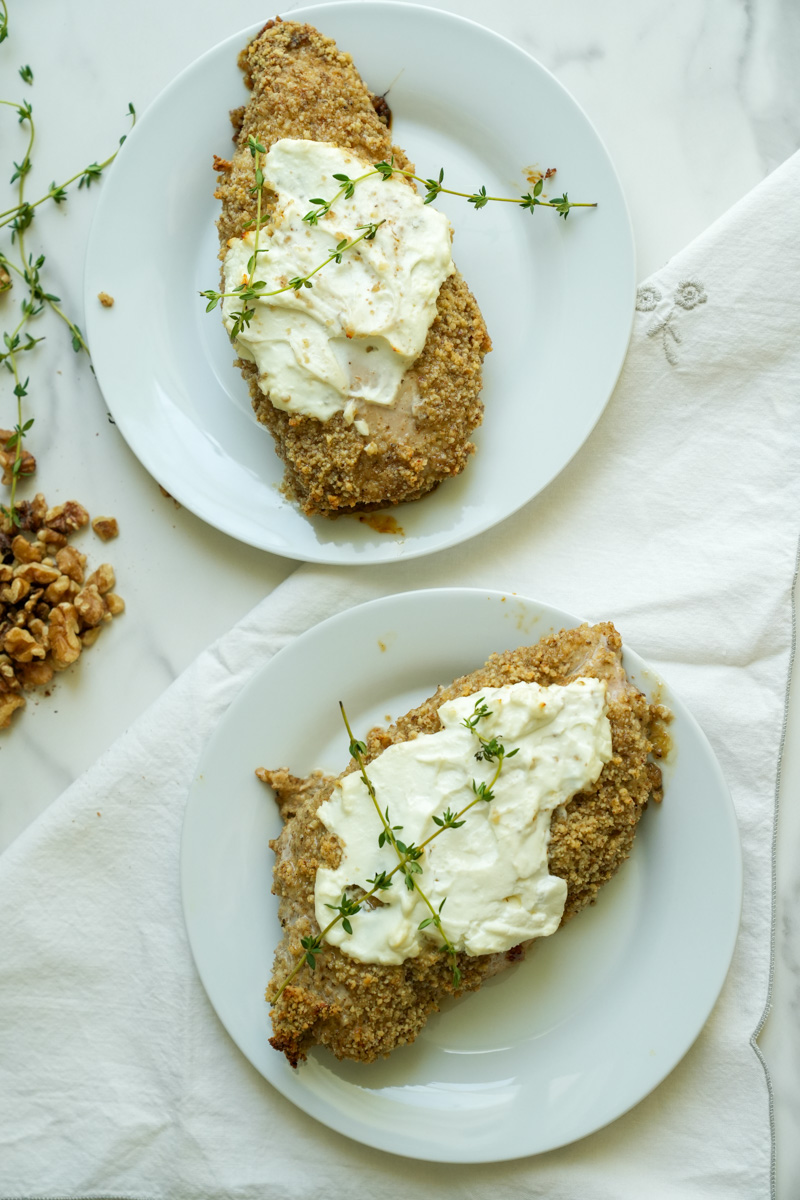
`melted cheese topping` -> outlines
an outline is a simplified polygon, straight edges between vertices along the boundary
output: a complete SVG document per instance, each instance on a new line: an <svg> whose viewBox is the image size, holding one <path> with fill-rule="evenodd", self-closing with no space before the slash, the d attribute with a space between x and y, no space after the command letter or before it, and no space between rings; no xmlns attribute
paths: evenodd
<svg viewBox="0 0 800 1200"><path fill-rule="evenodd" d="M372 168L345 149L314 141L283 139L273 144L262 165L267 186L279 196L269 227L259 233L259 252L252 279L266 283L265 293L284 286L291 278L309 276L344 240L359 237L358 227L383 221L374 239L362 241L313 277L313 286L256 300L255 315L235 340L239 355L258 364L260 386L277 408L326 420L341 410L349 423L355 420L358 401L391 406L404 373L422 351L443 280L454 271L451 255L451 230L447 217L429 206L402 178L375 175L357 184L351 199L340 198L331 211L314 226L302 221L316 198L331 199L340 187L336 173L356 178ZM226 292L247 281L256 233L230 239L223 266ZM230 333L241 301L235 296L223 300L223 317Z"/></svg>
<svg viewBox="0 0 800 1200"><path fill-rule="evenodd" d="M491 803L479 802L464 815L461 828L446 830L423 850L419 882L435 910L445 900L440 916L448 937L458 950L474 955L503 952L525 940L548 935L558 929L566 899L566 883L548 872L547 856L552 812L598 778L612 751L604 682L583 677L564 686L518 683L446 702L438 711L443 730L390 746L367 767L382 811L389 810L390 824L403 826L395 835L406 844L420 844L437 830L433 819L449 808L456 814L475 798L472 782L490 784L497 764L475 759L479 739L464 724L481 696L491 712L476 727L483 738L498 737L507 752ZM377 846L382 824L358 771L345 776L317 812L322 823L344 843L338 869L319 868L316 876L315 911L321 930L328 924L344 893L357 900L360 889L370 891L369 878L397 867L398 858L391 845ZM326 939L360 962L398 964L442 940L434 926L418 927L431 913L416 891L409 891L398 871L390 888L377 894L381 906L366 904L350 920L353 932L348 935L341 922L329 931Z"/></svg>

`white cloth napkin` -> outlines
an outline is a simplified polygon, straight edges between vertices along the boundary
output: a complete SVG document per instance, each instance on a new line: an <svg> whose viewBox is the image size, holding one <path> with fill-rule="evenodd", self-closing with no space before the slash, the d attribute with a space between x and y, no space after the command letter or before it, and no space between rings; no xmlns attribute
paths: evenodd
<svg viewBox="0 0 800 1200"><path fill-rule="evenodd" d="M546 1197L550 1200L765 1197L769 1194L770 1142L767 1081L750 1041L765 1006L769 972L772 819L788 667L800 489L796 460L800 419L800 241L796 225L800 156L793 158L641 289L628 361L609 407L587 445L545 493L497 530L430 560L378 569L301 568L187 671L117 744L1 857L0 868L3 947L0 963L0 1193L5 1197L231 1197L237 1200L338 1200L356 1191L392 1200L412 1194L451 1197ZM363 1148L317 1124L274 1092L239 1053L215 1017L195 971L184 931L179 894L179 839L187 787L208 734L247 679L288 641L319 620L356 602L414 586L479 585L528 594L591 619L613 618L626 639L684 696L712 741L734 796L743 838L746 876L742 930L731 973L708 1025L682 1063L650 1097L609 1127L565 1149L501 1165L432 1167Z"/></svg>

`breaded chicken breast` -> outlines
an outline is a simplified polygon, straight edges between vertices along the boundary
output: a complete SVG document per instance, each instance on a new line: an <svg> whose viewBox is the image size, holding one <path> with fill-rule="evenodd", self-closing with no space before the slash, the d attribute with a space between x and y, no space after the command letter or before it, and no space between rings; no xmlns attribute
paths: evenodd
<svg viewBox="0 0 800 1200"><path fill-rule="evenodd" d="M483 407L480 399L482 362L491 345L481 312L457 270L441 285L435 317L421 354L407 371L393 407L365 403L360 411L370 430L365 436L338 413L325 422L276 408L260 387L256 365L241 358L236 361L247 381L257 419L269 428L285 468L284 490L309 515L335 516L347 512L361 512L422 497L447 478L461 473L475 448L469 437L482 420ZM356 153L367 165L393 158L396 166L413 169L403 151L392 143L387 123L388 106L368 91L348 55L309 25L271 20L238 59L253 98L233 114L236 148L232 161L218 159L219 183L216 194L223 204L218 225L223 258L229 239L238 236L256 216L253 161L247 142L253 136L267 149L283 137L331 143ZM268 214L271 194L264 193Z"/></svg>
<svg viewBox="0 0 800 1200"><path fill-rule="evenodd" d="M621 639L611 623L564 631L527 647L492 656L484 666L446 686L387 729L373 729L367 738L366 764L390 745L441 729L438 709L446 700L513 683L565 684L581 676L605 680L613 753L594 784L574 796L553 815L548 854L549 872L566 881L567 895L562 924L592 901L629 855L639 819L649 799L661 801L661 772L650 758L664 710L653 706L628 680L621 662ZM327 1046L336 1056L369 1062L414 1039L445 997L479 988L484 980L523 957L530 941L503 953L474 956L458 954L460 984L454 989L452 963L433 947L397 966L362 963L346 956L335 946L324 944L313 972L304 967L272 1006L273 1044L295 1066L315 1043ZM318 774L300 780L287 770L259 770L256 774L274 789L284 823L283 832L271 844L276 856L273 891L279 898L279 915L284 934L276 952L267 998L271 1002L304 951L300 939L319 934L313 903L317 868L339 866L342 849L338 838L327 830L317 815L320 804L329 798L337 779ZM343 775L358 769L352 760Z"/></svg>

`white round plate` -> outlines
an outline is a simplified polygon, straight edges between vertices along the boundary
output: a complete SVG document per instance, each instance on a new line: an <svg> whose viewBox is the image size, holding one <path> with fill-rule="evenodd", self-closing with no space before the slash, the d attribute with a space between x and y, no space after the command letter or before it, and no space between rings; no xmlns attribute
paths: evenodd
<svg viewBox="0 0 800 1200"><path fill-rule="evenodd" d="M191 787L183 830L182 885L185 919L197 967L212 1004L234 1041L257 1069L287 1098L324 1124L367 1145L418 1159L453 1162L499 1161L546 1151L592 1133L636 1104L671 1071L699 1034L724 982L737 934L741 895L741 864L738 831L728 791L709 744L690 714L634 653L625 650L625 669L642 690L666 702L676 716L670 728L674 749L665 767L666 799L645 812L630 859L590 907L551 938L542 940L524 962L489 981L479 993L446 1003L415 1042L376 1064L341 1063L318 1047L296 1072L269 1045L270 1025L264 994L280 929L271 885L273 857L267 843L281 828L271 793L253 776L256 766L286 766L301 776L317 766L337 774L349 759L336 701L343 700L356 736L407 711L442 684L481 665L491 652L534 642L553 630L577 625L575 618L530 600L466 588L402 593L349 610L308 631L271 660L231 706L208 744Z"/></svg>
<svg viewBox="0 0 800 1200"><path fill-rule="evenodd" d="M600 138L573 99L546 70L510 42L463 18L426 8L395 3L343 3L298 9L290 19L311 21L349 53L373 93L387 93L394 116L393 135L426 177L446 168L446 183L457 189L515 196L530 190L522 171L532 166L558 168L551 191L600 206L572 212L565 223L555 212L495 204L476 212L463 199L440 197L455 230L454 254L460 269L478 299L495 345L485 364L485 421L475 438L477 451L464 473L422 501L393 510L401 530L379 532L356 517L306 519L278 490L284 472L268 432L258 425L218 312L207 315L199 291L218 286L214 153L228 157L232 144L228 112L248 99L236 58L258 26L225 41L185 70L150 107L129 137L105 182L88 249L85 284L88 337L98 381L118 427L143 465L180 502L213 526L245 542L290 558L342 564L384 562L423 555L463 541L509 516L553 479L586 440L610 396L626 352L633 315L635 280L632 232L620 185ZM104 310L96 300L100 290L114 295L114 308Z"/></svg>

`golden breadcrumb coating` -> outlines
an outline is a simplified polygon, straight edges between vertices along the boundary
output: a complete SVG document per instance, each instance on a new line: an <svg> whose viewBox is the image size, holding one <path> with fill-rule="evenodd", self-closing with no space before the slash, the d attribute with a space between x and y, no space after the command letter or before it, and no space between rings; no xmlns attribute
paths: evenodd
<svg viewBox="0 0 800 1200"><path fill-rule="evenodd" d="M259 386L257 366L242 359L236 361L248 383L257 418L270 429L285 467L284 491L298 502L306 514L334 515L365 511L422 497L445 479L461 472L475 448L469 437L482 420L483 406L480 400L482 362L491 345L479 308L457 270L441 287L436 316L421 354L407 374L394 407L362 403L357 414L367 420L370 433L363 436L338 413L326 422L276 409ZM238 60L253 98L233 114L236 148L232 161L215 157L222 211L218 225L223 258L229 237L240 236L247 223L255 220L254 163L247 144L251 135L267 148L283 137L329 142L348 149L370 164L394 157L396 166L413 167L401 149L392 143L387 124L387 105L368 91L348 56L309 25L270 21L241 54ZM266 211L274 196L266 192Z"/></svg>
<svg viewBox="0 0 800 1200"><path fill-rule="evenodd" d="M437 709L447 700L523 680L549 686L583 676L605 679L613 752L595 784L575 796L553 816L548 857L550 871L567 882L567 897L562 924L591 902L630 853L636 827L648 799L661 800L661 772L649 758L665 711L652 705L628 680L621 663L621 641L612 623L560 632L534 645L492 656L483 667L442 688L386 730L374 728L367 737L367 764L390 745L441 729ZM432 948L398 966L359 963L325 943L314 972L304 968L272 1008L273 1044L295 1066L315 1043L328 1046L337 1057L371 1061L414 1039L445 996L454 994L450 961ZM270 844L276 855L273 892L279 897L279 913L284 935L277 949L267 999L271 1000L303 952L300 938L320 933L314 914L314 889L317 867L338 867L341 854L339 839L327 831L316 815L319 805L329 797L336 780L318 773L300 780L284 769L272 771L261 768L256 774L274 789L285 825L281 835ZM457 955L462 978L458 993L478 988L485 979L524 956L530 941L505 953L482 956ZM358 768L352 760L344 774Z"/></svg>

